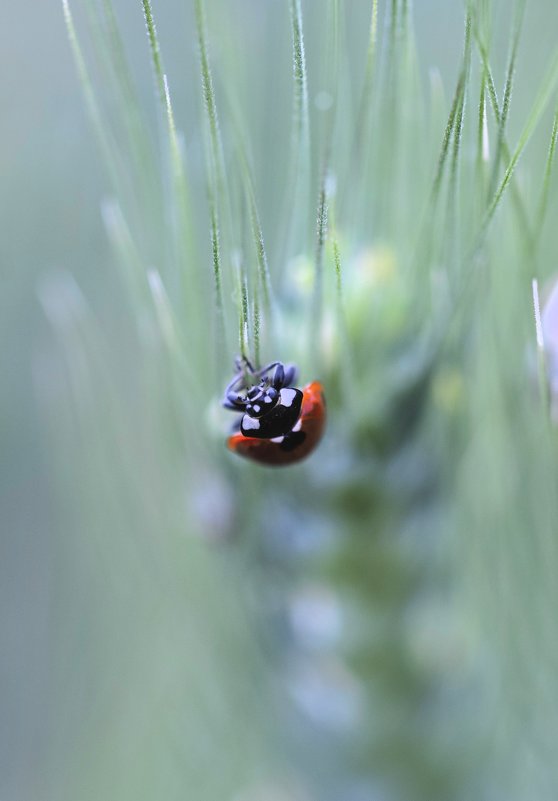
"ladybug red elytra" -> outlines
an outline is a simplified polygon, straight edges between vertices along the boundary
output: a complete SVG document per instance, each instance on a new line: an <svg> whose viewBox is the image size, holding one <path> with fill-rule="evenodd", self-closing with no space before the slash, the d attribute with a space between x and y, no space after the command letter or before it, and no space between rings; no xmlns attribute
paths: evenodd
<svg viewBox="0 0 558 801"><path fill-rule="evenodd" d="M326 421L326 408L322 385L316 380L301 390L293 386L298 371L295 366L274 362L256 371L247 359L236 361L237 373L226 389L223 404L226 408L242 413L237 423L236 430L227 440L228 448L241 456L269 466L286 466L302 460L314 450L323 435Z"/></svg>

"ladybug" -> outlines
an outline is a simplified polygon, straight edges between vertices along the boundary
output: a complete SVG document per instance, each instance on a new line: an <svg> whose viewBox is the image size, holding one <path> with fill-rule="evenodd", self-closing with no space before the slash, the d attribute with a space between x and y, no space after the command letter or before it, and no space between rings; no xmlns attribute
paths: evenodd
<svg viewBox="0 0 558 801"><path fill-rule="evenodd" d="M223 403L225 408L241 413L234 430L227 442L228 448L239 455L268 466L287 466L303 459L314 450L323 435L326 419L326 408L322 385L317 380L300 389L294 386L297 374L297 367L279 362L274 362L256 371L247 359L238 359L236 363L237 373L226 388Z"/></svg>

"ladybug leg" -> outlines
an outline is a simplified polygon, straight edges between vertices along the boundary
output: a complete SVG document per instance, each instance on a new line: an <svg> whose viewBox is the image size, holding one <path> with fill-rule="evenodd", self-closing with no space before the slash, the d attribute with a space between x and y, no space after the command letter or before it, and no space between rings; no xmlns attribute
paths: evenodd
<svg viewBox="0 0 558 801"><path fill-rule="evenodd" d="M223 401L222 402L223 407L229 409L236 411L243 411L245 405L243 400L239 397L238 393L232 392L227 392Z"/></svg>
<svg viewBox="0 0 558 801"><path fill-rule="evenodd" d="M253 373L254 377L263 378L274 368L281 364L280 362L273 362Z"/></svg>
<svg viewBox="0 0 558 801"><path fill-rule="evenodd" d="M254 369L250 361L245 357L236 357L235 362L236 374L227 386L225 392L225 398L222 404L228 407L228 402L235 403L239 398L238 390L246 385L247 374L254 376L260 375Z"/></svg>
<svg viewBox="0 0 558 801"><path fill-rule="evenodd" d="M276 367L272 382L274 389L279 389L284 386L285 372L284 366L280 361Z"/></svg>
<svg viewBox="0 0 558 801"><path fill-rule="evenodd" d="M286 366L281 362L273 362L255 373L258 377L264 377L275 367L275 371L271 382L274 389L279 389L292 386L296 380L298 371L295 365L291 364Z"/></svg>
<svg viewBox="0 0 558 801"><path fill-rule="evenodd" d="M241 409L244 405L238 391L245 383L245 374L241 371L236 374L226 388L224 395L223 404L226 408L239 408ZM234 405L231 407L230 404Z"/></svg>
<svg viewBox="0 0 558 801"><path fill-rule="evenodd" d="M284 367L283 381L282 386L287 387L293 386L296 382L298 374L297 366L293 364L289 364Z"/></svg>
<svg viewBox="0 0 558 801"><path fill-rule="evenodd" d="M282 362L273 362L256 371L246 357L237 357L235 364L237 372L226 388L222 404L227 409L240 412L245 410L247 403L247 394L253 400L254 393L268 392L269 386L278 391L284 388L292 387L296 381L298 371L295 365L291 364L285 366ZM259 390L255 389L256 383L253 379L260 379ZM252 388L241 396L240 391L248 387ZM273 377L269 376L274 369Z"/></svg>

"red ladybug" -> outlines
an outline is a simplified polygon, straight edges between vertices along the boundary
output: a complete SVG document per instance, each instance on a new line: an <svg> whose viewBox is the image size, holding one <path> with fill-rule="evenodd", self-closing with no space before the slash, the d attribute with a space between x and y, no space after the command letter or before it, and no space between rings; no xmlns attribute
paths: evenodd
<svg viewBox="0 0 558 801"><path fill-rule="evenodd" d="M297 373L295 365L284 366L281 362L274 362L259 370L255 370L247 360L237 361L238 372L226 389L223 404L226 408L243 413L237 424L238 430L228 438L227 445L229 449L244 457L268 466L280 466L292 464L301 460L314 450L323 435L326 419L325 400L321 383L314 381L301 390L293 386Z"/></svg>

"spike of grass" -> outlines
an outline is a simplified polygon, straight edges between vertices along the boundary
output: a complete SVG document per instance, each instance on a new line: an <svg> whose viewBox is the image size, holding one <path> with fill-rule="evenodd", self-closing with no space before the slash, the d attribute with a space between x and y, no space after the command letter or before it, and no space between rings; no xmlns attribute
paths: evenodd
<svg viewBox="0 0 558 801"><path fill-rule="evenodd" d="M337 236L332 229L331 238L334 265L335 273L335 285L337 312L339 327L342 337L345 341L345 349L347 349L348 344L347 340L346 321L344 309L343 286L343 281L341 259L339 246Z"/></svg>
<svg viewBox="0 0 558 801"><path fill-rule="evenodd" d="M509 58L508 63L501 111L499 117L498 129L492 175L489 187L489 197L492 196L496 188L505 132L509 114L517 54L521 33L525 3L520 0L516 10L514 30L512 34Z"/></svg>
<svg viewBox="0 0 558 801"><path fill-rule="evenodd" d="M249 313L248 290L246 274L240 257L238 263L238 276L240 295L241 300L239 318L239 347L241 356L246 359L248 358L248 345Z"/></svg>
<svg viewBox="0 0 558 801"><path fill-rule="evenodd" d="M91 121L116 196L126 197L129 217L137 219L141 215L140 202L131 188L131 170L123 165L131 152L134 157L134 165L138 181L143 182L141 193L146 202L152 200L151 213L156 215L155 184L152 158L139 108L115 19L113 14L104 29L89 1L86 6L95 52L100 66L105 72L106 80L116 87L118 100L114 118L120 116L128 135L127 146L116 148L116 127L103 111L95 94L79 41L68 2L63 2L63 9L69 38ZM106 15L111 14L112 10L110 0L105 0ZM105 69L110 62L112 73Z"/></svg>
<svg viewBox="0 0 558 801"><path fill-rule="evenodd" d="M302 10L300 0L290 0L293 47L293 71L295 91L294 98L294 117L295 129L297 137L304 147L309 147L309 133L310 129L307 79L303 32Z"/></svg>
<svg viewBox="0 0 558 801"><path fill-rule="evenodd" d="M253 174L247 155L246 137L243 128L243 124L238 111L240 104L232 97L233 87L226 86L227 115L231 120L231 124L234 136L235 148L238 159L244 194L247 203L252 237L263 295L263 304L265 312L273 318L275 310L275 303L266 247L256 195Z"/></svg>
<svg viewBox="0 0 558 801"><path fill-rule="evenodd" d="M144 261L137 248L122 210L117 202L113 200L107 200L101 205L102 218L110 240L113 244L119 266L124 266L126 281L133 294L134 300L140 308L144 305L146 285L145 278L146 274Z"/></svg>
<svg viewBox="0 0 558 801"><path fill-rule="evenodd" d="M389 22L388 51L387 55L388 73L393 77L393 67L396 60L396 52L399 12L399 5L398 0L391 0L390 7Z"/></svg>
<svg viewBox="0 0 558 801"><path fill-rule="evenodd" d="M547 210L551 176L554 160L558 135L558 108L554 116L550 142L545 167L542 189L536 217L535 233L533 239L536 246L539 244Z"/></svg>
<svg viewBox="0 0 558 801"><path fill-rule="evenodd" d="M332 242L336 280L336 288L337 298L339 306L342 306L343 298L343 290L342 275L340 253L337 238L332 236Z"/></svg>
<svg viewBox="0 0 558 801"><path fill-rule="evenodd" d="M339 66L339 0L330 0L329 9L330 24L328 26L329 35L327 45L325 49L325 62L323 70L326 77L326 85L331 95L331 107L325 118L323 137L323 159L324 169L328 169L329 165L338 102Z"/></svg>
<svg viewBox="0 0 558 801"><path fill-rule="evenodd" d="M396 116L400 110L398 106L399 94L399 82L401 62L400 54L403 29L402 9L400 7L400 0L391 0L386 20L387 24L387 36L385 58L385 73L383 83L383 89L387 106L387 119L384 124L388 127L387 136L391 136L392 128L396 123Z"/></svg>
<svg viewBox="0 0 558 801"><path fill-rule="evenodd" d="M137 108L138 104L138 100L125 52L123 43L112 0L103 0L103 6L106 24L108 43L108 50L111 52L116 69L115 71L119 76L123 86L126 88L126 96L129 102Z"/></svg>
<svg viewBox="0 0 558 801"><path fill-rule="evenodd" d="M209 201L211 244L219 338L218 350L225 354L227 339L223 300L220 226L219 199L223 200L226 188L223 153L220 135L216 102L206 40L204 5L203 0L195 0L195 13L200 62L202 89L207 126L209 133L209 147L206 147L207 183ZM225 208L229 210L228 201Z"/></svg>
<svg viewBox="0 0 558 801"><path fill-rule="evenodd" d="M143 9L150 50L153 70L157 89L161 103L165 107L164 71L163 66L161 52L150 0L142 0Z"/></svg>
<svg viewBox="0 0 558 801"><path fill-rule="evenodd" d="M319 342L321 338L323 319L324 283L323 276L323 267L324 249L328 233L328 193L327 188L329 176L329 166L335 117L337 90L337 76L339 59L338 55L339 17L338 0L333 0L331 5L333 23L331 27L332 35L331 57L332 73L330 77L329 85L333 98L333 112L329 117L324 136L324 147L323 162L318 202L316 240L315 258L312 326ZM312 334L309 338L312 350L318 344Z"/></svg>
<svg viewBox="0 0 558 801"><path fill-rule="evenodd" d="M196 287L197 282L191 270L186 279L185 268L195 262L194 236L192 224L192 217L186 170L178 136L167 76L164 73L163 78L164 97L170 147L171 164L177 212L177 221L178 229L177 236L182 264L181 277L190 288Z"/></svg>
<svg viewBox="0 0 558 801"><path fill-rule="evenodd" d="M471 17L469 13L466 18L465 29L465 39L463 61L463 70L464 78L453 131L454 143L452 156L451 177L452 184L456 184L457 174L464 122L467 91L470 75L471 49Z"/></svg>
<svg viewBox="0 0 558 801"><path fill-rule="evenodd" d="M234 228L232 222L231 204L225 167L224 150L222 142L216 98L207 42L205 11L205 0L195 0L195 13L203 97L207 124L209 131L209 147L206 147L208 170L208 184L212 186L213 206L212 214L217 220L219 229L222 233L226 253L227 246L231 249L234 238Z"/></svg>
<svg viewBox="0 0 558 801"><path fill-rule="evenodd" d="M203 96L210 136L211 149L210 149L213 166L215 173L214 180L216 193L220 196L225 187L224 160L213 80L208 54L206 30L204 0L195 0L195 11L200 61L200 66Z"/></svg>
<svg viewBox="0 0 558 801"><path fill-rule="evenodd" d="M347 170L348 180L345 186L340 187L344 197L339 205L347 215L348 219L356 219L356 210L361 206L363 197L366 191L366 183L363 179L363 175L368 173L370 161L370 148L365 148L365 143L369 143L372 139L372 129L374 105L376 98L375 90L377 85L378 65L378 0L372 0L371 7L365 73L362 87L357 107L357 115L354 130L351 139Z"/></svg>
<svg viewBox="0 0 558 801"><path fill-rule="evenodd" d="M335 274L335 286L337 327L340 345L339 352L339 369L342 386L355 386L355 379L352 358L352 352L345 311L343 288L343 279L341 258L338 240L335 230L335 224L333 218L334 213L332 208L331 213L332 219L330 223L330 236ZM355 394L349 393L350 397L346 398L350 416L352 416L351 407L354 402Z"/></svg>
<svg viewBox="0 0 558 801"><path fill-rule="evenodd" d="M112 0L103 0L103 9L106 22L108 55L113 66L113 72L117 86L120 88L121 101L119 105L122 110L127 128L129 141L134 151L139 174L144 175L148 172L150 182L154 183L152 174L153 162L137 92L135 88L121 35Z"/></svg>
<svg viewBox="0 0 558 801"><path fill-rule="evenodd" d="M198 284L193 272L186 276L186 268L195 262L193 228L189 194L184 161L178 137L167 76L163 69L163 61L152 8L150 0L142 0L144 15L156 85L167 124L167 132L169 144L177 229L176 233L179 264L179 279L187 293Z"/></svg>
<svg viewBox="0 0 558 801"><path fill-rule="evenodd" d="M294 87L290 174L287 182L286 213L286 233L283 239L288 253L293 243L300 248L306 245L305 238L311 162L310 123L306 64L303 31L303 20L300 0L290 0L289 4L291 21L293 60L293 75Z"/></svg>
<svg viewBox="0 0 558 801"><path fill-rule="evenodd" d="M501 119L499 102L494 81L492 74L485 51L481 51L481 55L483 58L483 68L488 90L489 97L498 128L501 126Z"/></svg>
<svg viewBox="0 0 558 801"><path fill-rule="evenodd" d="M216 307L219 319L222 320L223 314L223 302L222 295L220 242L217 211L214 198L210 190L209 204L210 208L210 232L214 279Z"/></svg>
<svg viewBox="0 0 558 801"><path fill-rule="evenodd" d="M147 277L163 336L169 350L176 356L180 357L183 350L180 344L178 332L171 304L159 273L157 270L151 269L148 273Z"/></svg>
<svg viewBox="0 0 558 801"><path fill-rule="evenodd" d="M546 361L546 354L541 315L539 294L538 279L532 278L532 291L534 315L537 353L539 391L541 400L546 418L550 420L551 399L549 382L548 377L548 369Z"/></svg>
<svg viewBox="0 0 558 801"><path fill-rule="evenodd" d="M355 131L355 148L358 157L360 154L363 141L368 141L368 132L372 114L372 101L377 63L378 14L378 0L372 0L366 62L365 75L359 107L359 111Z"/></svg>
<svg viewBox="0 0 558 801"><path fill-rule="evenodd" d="M261 328L260 297L259 284L257 281L253 296L253 341L254 361L257 366L261 365Z"/></svg>
<svg viewBox="0 0 558 801"><path fill-rule="evenodd" d="M454 241L457 207L458 169L463 130L468 85L470 77L471 47L471 16L469 12L466 17L465 30L465 37L463 61L463 79L453 132L453 145L449 184L448 218L449 222L450 238Z"/></svg>
<svg viewBox="0 0 558 801"><path fill-rule="evenodd" d="M455 128L459 120L462 127L463 119L460 115L464 105L464 97L466 78L468 67L467 61L470 48L470 17L468 14L465 21L464 48L464 55L446 124L444 130L440 151L437 161L435 174L423 218L419 226L418 243L415 249L415 261L429 263L433 244L433 238L431 222L432 215L437 206L451 143L454 136ZM459 154L460 134L453 150L455 160L456 147Z"/></svg>
<svg viewBox="0 0 558 801"><path fill-rule="evenodd" d="M431 192L431 197L430 204L434 207L438 198L450 144L454 129L463 90L464 80L464 74L462 69L457 84L447 122L444 131L441 148Z"/></svg>
<svg viewBox="0 0 558 801"><path fill-rule="evenodd" d="M463 49L463 80L453 128L453 144L450 168L448 191L447 220L447 240L454 259L457 244L458 187L459 181L459 159L463 134L463 127L465 119L465 109L467 101L467 93L471 72L471 15L468 11L465 21L465 41Z"/></svg>
<svg viewBox="0 0 558 801"><path fill-rule="evenodd" d="M474 245L465 260L470 263L479 252L483 245L492 219L501 202L507 188L512 180L515 168L525 148L536 128L558 86L558 52L556 52L548 69L523 128L514 151L510 158L501 182L493 197L491 202L486 211ZM527 226L522 232L522 243L525 254L533 256L535 249L532 236ZM464 286L468 285L470 292L472 287L472 277L474 271L470 270L465 275Z"/></svg>
<svg viewBox="0 0 558 801"><path fill-rule="evenodd" d="M483 192L484 165L485 161L485 136L487 131L486 108L486 80L484 70L481 70L480 92L478 110L477 137L476 164L478 184Z"/></svg>
<svg viewBox="0 0 558 801"><path fill-rule="evenodd" d="M262 287L265 311L269 314L273 314L274 306L273 293L265 243L256 198L252 174L240 132L237 131L237 146L240 158L240 163L244 186L245 195L248 203L251 232L257 259L259 281Z"/></svg>
<svg viewBox="0 0 558 801"><path fill-rule="evenodd" d="M486 83L490 103L498 128L501 129L501 114L499 102L486 48L480 39L478 29L474 28L475 38L481 59L483 73ZM518 219L522 229L525 243L529 243L532 239L528 217L522 197L516 185L514 180L512 180L511 188L512 196ZM509 161L511 157L511 152L504 134L501 143L501 153L503 158Z"/></svg>
<svg viewBox="0 0 558 801"><path fill-rule="evenodd" d="M268 312L272 311L273 307L272 300L273 296L266 252L263 234L255 197L253 186L250 181L248 186L250 218L252 233L257 255L258 272L259 280L262 288L265 307Z"/></svg>
<svg viewBox="0 0 558 801"><path fill-rule="evenodd" d="M120 101L118 111L121 112L126 125L130 144L134 147L142 147L141 154L143 158L148 159L150 155L144 122L137 92L135 87L112 0L102 0L102 11L93 0L87 0L86 6L89 13L90 25L99 54L99 58L101 67L110 66L114 83L119 91ZM138 160L139 165L145 167L141 160Z"/></svg>
<svg viewBox="0 0 558 801"><path fill-rule="evenodd" d="M166 74L164 74L163 79L164 101L167 120L171 155L171 160L174 178L179 188L180 197L184 207L184 215L189 218L189 203L187 195L187 187L185 173L184 163L178 137L168 82Z"/></svg>
<svg viewBox="0 0 558 801"><path fill-rule="evenodd" d="M486 213L483 228L487 227L500 203L506 189L509 184L515 169L524 149L537 126L558 84L558 54L556 54L539 91L520 136L516 147L509 161L503 178L491 201Z"/></svg>
<svg viewBox="0 0 558 801"><path fill-rule="evenodd" d="M402 151L401 142L401 125L402 107L401 97L403 59L401 57L401 18L398 0L391 0L389 13L387 17L388 30L383 73L380 88L380 101L379 105L382 121L381 132L382 146L381 155L376 167L378 173L377 182L382 198L378 211L387 236L391 237L398 226L397 221L398 212L401 207L397 196L399 191L401 162L400 155ZM389 224L392 230L387 229Z"/></svg>
<svg viewBox="0 0 558 801"><path fill-rule="evenodd" d="M328 82L331 88L333 99L333 106L335 107L338 91L340 52L340 0L331 0L331 4L330 8L332 20L331 27L331 37L332 43L331 47L332 53L330 71L330 76Z"/></svg>
<svg viewBox="0 0 558 801"><path fill-rule="evenodd" d="M147 272L147 279L162 337L169 354L171 370L177 374L181 387L187 386L189 395L195 403L202 403L200 380L192 359L192 355L184 340L181 323L175 312L159 271L150 268ZM180 419L180 426L188 430L188 441L191 447L199 448L203 447L204 435L196 425L189 419Z"/></svg>
<svg viewBox="0 0 558 801"><path fill-rule="evenodd" d="M313 299L313 312L311 316L311 332L308 338L312 357L316 360L317 356L317 351L321 344L323 316L323 257L324 247L327 235L328 217L328 209L326 185L327 177L324 173L322 180L319 194L317 218L315 261Z"/></svg>
<svg viewBox="0 0 558 801"><path fill-rule="evenodd" d="M96 97L77 34L68 0L62 0L63 13L69 40L86 104L101 151L108 168L109 175L116 187L120 184L119 177L120 173L114 147L110 139L107 125L103 117Z"/></svg>

